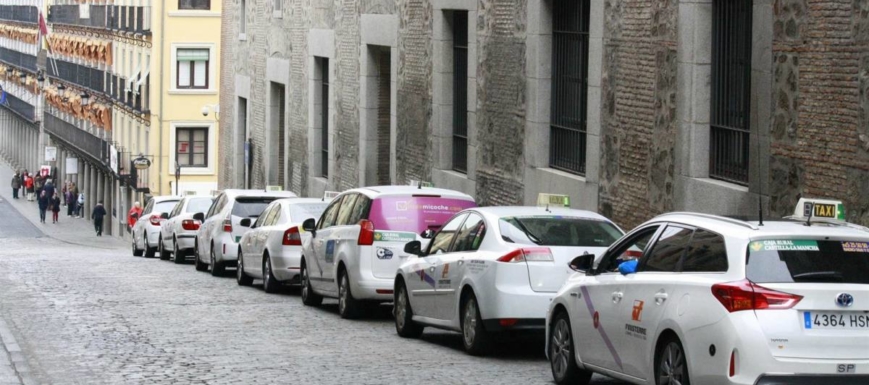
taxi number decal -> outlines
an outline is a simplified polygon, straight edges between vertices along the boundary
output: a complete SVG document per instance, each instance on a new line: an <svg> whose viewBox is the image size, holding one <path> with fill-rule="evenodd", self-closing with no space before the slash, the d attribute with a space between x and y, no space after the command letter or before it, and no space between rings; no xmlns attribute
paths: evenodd
<svg viewBox="0 0 869 385"><path fill-rule="evenodd" d="M865 242L842 242L843 252L865 253L869 253L869 243Z"/></svg>
<svg viewBox="0 0 869 385"><path fill-rule="evenodd" d="M869 315L863 314L831 314L815 313L814 315L810 312L805 312L804 317L805 329L820 328L839 328L844 329L865 328L869 329Z"/></svg>

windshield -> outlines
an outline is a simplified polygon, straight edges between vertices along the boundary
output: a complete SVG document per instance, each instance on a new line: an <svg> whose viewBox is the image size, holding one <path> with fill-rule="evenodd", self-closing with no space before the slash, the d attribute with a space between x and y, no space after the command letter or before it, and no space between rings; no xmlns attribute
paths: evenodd
<svg viewBox="0 0 869 385"><path fill-rule="evenodd" d="M155 204L153 209L152 212L161 213L168 213L173 210L174 206L178 203L177 199L172 201L162 201L160 202Z"/></svg>
<svg viewBox="0 0 869 385"><path fill-rule="evenodd" d="M834 283L869 284L869 242L858 242L826 240L822 241L796 239L792 240L772 240L754 241L749 244L746 266L746 275L749 280L758 283Z"/></svg>
<svg viewBox="0 0 869 385"><path fill-rule="evenodd" d="M475 203L469 200L450 198L442 198L438 196L388 196L373 200L371 207L369 217L377 230L386 230L412 232L418 234L427 229L437 230L456 213L467 208L476 207Z"/></svg>
<svg viewBox="0 0 869 385"><path fill-rule="evenodd" d="M207 211L210 207L212 203L213 199L211 198L194 198L190 199L185 212L190 213L198 213L202 212L203 213Z"/></svg>
<svg viewBox="0 0 869 385"><path fill-rule="evenodd" d="M237 198L235 204L232 209L231 215L244 218L247 217L258 217L270 203L279 198L275 197L252 197L250 198Z"/></svg>
<svg viewBox="0 0 869 385"><path fill-rule="evenodd" d="M328 206L329 202L324 202L320 203L307 203L291 204L289 207L290 217L293 222L300 223L310 218L316 219L319 218Z"/></svg>
<svg viewBox="0 0 869 385"><path fill-rule="evenodd" d="M624 234L609 222L594 219L573 217L555 216L528 216L526 217L505 217L500 219L499 224L502 237L506 242L529 245L558 246L608 247Z"/></svg>

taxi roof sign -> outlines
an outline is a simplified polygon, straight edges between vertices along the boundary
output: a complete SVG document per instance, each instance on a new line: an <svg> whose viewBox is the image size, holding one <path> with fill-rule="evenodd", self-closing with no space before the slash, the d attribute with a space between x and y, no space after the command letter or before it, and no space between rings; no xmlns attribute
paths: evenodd
<svg viewBox="0 0 869 385"><path fill-rule="evenodd" d="M340 195L340 192L336 191L325 191L324 194L323 199L326 200L331 200Z"/></svg>
<svg viewBox="0 0 869 385"><path fill-rule="evenodd" d="M427 187L429 188L434 187L434 184L431 182L416 180L411 179L409 182L409 185L415 187Z"/></svg>
<svg viewBox="0 0 869 385"><path fill-rule="evenodd" d="M283 186L277 185L270 185L266 186L266 191L269 192L278 192L283 191Z"/></svg>
<svg viewBox="0 0 869 385"><path fill-rule="evenodd" d="M818 219L822 219L840 221L845 221L845 210L844 205L841 201L820 199L801 198L795 208L793 218L805 220Z"/></svg>
<svg viewBox="0 0 869 385"><path fill-rule="evenodd" d="M538 195L537 206L557 206L570 207L570 197L567 195L540 193Z"/></svg>

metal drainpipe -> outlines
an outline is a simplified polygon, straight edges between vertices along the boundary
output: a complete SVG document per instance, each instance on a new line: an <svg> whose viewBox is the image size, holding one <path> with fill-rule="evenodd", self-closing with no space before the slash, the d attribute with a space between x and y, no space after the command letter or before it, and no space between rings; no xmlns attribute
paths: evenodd
<svg viewBox="0 0 869 385"><path fill-rule="evenodd" d="M163 124L164 102L164 81L165 76L164 69L164 61L165 29L165 11L162 6L165 6L165 2L161 2L160 13L160 19L161 23L160 32L160 50L159 55L155 55L152 53L151 57L158 56L160 63L159 67L161 76L159 86L160 94L160 112L158 117L159 125L159 138L158 151L160 162L160 168L158 172L158 186L160 186L160 190L162 193L163 145ZM152 7L154 2L152 1Z"/></svg>

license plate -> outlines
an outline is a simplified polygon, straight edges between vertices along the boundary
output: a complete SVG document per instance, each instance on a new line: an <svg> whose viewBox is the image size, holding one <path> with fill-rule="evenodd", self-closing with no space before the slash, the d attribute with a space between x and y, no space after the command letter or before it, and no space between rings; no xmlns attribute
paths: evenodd
<svg viewBox="0 0 869 385"><path fill-rule="evenodd" d="M804 312L804 329L826 329L849 330L869 330L869 314L852 312Z"/></svg>

